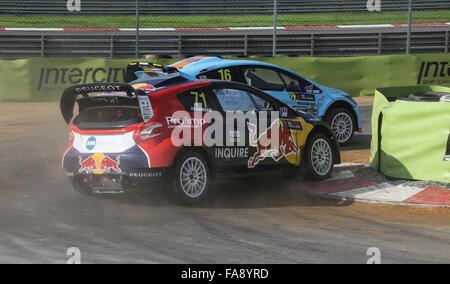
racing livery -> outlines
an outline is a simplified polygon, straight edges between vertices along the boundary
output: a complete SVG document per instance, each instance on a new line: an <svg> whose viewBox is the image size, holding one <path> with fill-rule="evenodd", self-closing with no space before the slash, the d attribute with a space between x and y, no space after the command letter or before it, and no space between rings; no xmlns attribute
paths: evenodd
<svg viewBox="0 0 450 284"><path fill-rule="evenodd" d="M176 72L188 79L214 79L244 83L264 91L295 109L311 113L330 124L341 144L350 143L355 131L361 132L362 125L360 112L356 103L349 94L339 90L323 86L289 70L275 65L256 61L222 59L218 57L208 57L198 56L183 60L172 65L165 67L162 73L172 74ZM152 80L161 80L155 75L161 75L161 70L157 70L152 64L143 62L135 64L128 69L127 76L128 82L138 79L152 84ZM145 71L149 65L152 69Z"/></svg>
<svg viewBox="0 0 450 284"><path fill-rule="evenodd" d="M249 159L248 164L248 168L253 168L262 160L269 156L271 156L275 161L279 161L281 158L286 157L290 155L295 155L299 150L298 146L296 145L292 130L288 127L287 122L279 120L273 122L271 126L259 137L257 139L257 126L252 124L248 124L250 131L250 145L257 148L255 154ZM278 138L277 148L273 148L272 145L263 145L260 141L271 136L273 131L279 132Z"/></svg>
<svg viewBox="0 0 450 284"><path fill-rule="evenodd" d="M212 80L184 81L178 77L176 84L159 86L140 83L133 85L108 83L90 84L71 87L63 93L60 105L65 122L70 123L70 140L63 157L62 165L76 190L83 193L121 193L133 188L156 188L159 184L169 182L172 195L182 202L194 202L203 198L209 190L215 177L237 173L241 174L279 170L286 171L302 167L306 176L321 180L330 176L334 164L341 162L337 140L329 126L308 113L299 113L280 101L255 88L242 83ZM74 119L74 105L79 105L79 112ZM236 114L244 115L245 119L239 119ZM206 137L210 137L215 143L210 143Z"/></svg>

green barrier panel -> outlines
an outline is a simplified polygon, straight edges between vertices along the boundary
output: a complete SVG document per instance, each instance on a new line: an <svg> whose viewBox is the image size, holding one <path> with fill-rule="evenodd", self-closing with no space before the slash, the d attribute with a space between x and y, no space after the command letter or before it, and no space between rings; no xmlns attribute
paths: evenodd
<svg viewBox="0 0 450 284"><path fill-rule="evenodd" d="M398 55L328 58L324 57L292 57L270 58L257 58L255 59L279 65L298 73L322 85L327 86L345 91L353 96L373 96L376 88L399 86L428 85L437 85L450 86L450 54L420 54L416 55Z"/></svg>
<svg viewBox="0 0 450 284"><path fill-rule="evenodd" d="M22 101L20 102L32 101L32 97L33 91L30 87L31 86L30 81L33 79L29 76L28 67L31 60L16 60L12 61L0 61L0 102L7 101Z"/></svg>
<svg viewBox="0 0 450 284"><path fill-rule="evenodd" d="M371 167L387 176L406 179L425 180L440 182L450 182L450 162L444 159L447 149L447 143L450 133L450 102L420 102L397 100L393 102L387 98L395 98L406 97L413 93L420 92L450 92L450 88L435 86L413 86L411 87L394 87L377 89L375 93L372 121Z"/></svg>
<svg viewBox="0 0 450 284"><path fill-rule="evenodd" d="M108 82L123 82L127 64L132 61L137 61L133 59L74 59L36 58L38 59L18 60L0 60L0 102L5 101L27 102L28 101L55 101L59 99L62 93L67 87L78 84ZM175 60L160 59L151 61L163 64L169 64Z"/></svg>
<svg viewBox="0 0 450 284"><path fill-rule="evenodd" d="M320 84L345 91L354 96L362 96L373 95L375 88L380 87L422 85L450 85L450 54L421 54L419 55L401 55L332 58L312 57L286 57L264 58L252 58L252 60L258 60L282 66L300 74ZM74 84L98 82L123 82L126 65L135 59L69 59L38 58L34 59L9 61L0 59L0 101L42 101L57 100L64 89ZM164 64L174 63L177 59L154 59L149 61Z"/></svg>

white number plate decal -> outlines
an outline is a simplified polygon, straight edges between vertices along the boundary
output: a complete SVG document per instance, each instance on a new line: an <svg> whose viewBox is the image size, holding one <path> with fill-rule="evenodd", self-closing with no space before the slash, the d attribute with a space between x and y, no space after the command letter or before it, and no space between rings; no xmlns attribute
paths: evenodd
<svg viewBox="0 0 450 284"><path fill-rule="evenodd" d="M154 114L149 97L148 96L144 96L140 95L142 96L138 96L138 99L142 116L143 119L146 124L154 115Z"/></svg>

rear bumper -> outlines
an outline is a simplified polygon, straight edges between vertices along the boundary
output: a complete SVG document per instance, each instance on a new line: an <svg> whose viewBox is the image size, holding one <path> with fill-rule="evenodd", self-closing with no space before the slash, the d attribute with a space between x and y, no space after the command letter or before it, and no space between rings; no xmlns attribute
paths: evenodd
<svg viewBox="0 0 450 284"><path fill-rule="evenodd" d="M81 186L94 193L122 193L140 190L150 190L155 191L163 188L162 186L164 182L163 176L159 176L159 173L155 171L156 172L150 174L152 177L130 177L128 174L105 174L101 175L87 174L74 174L68 171L67 173L70 183L77 188ZM159 177L153 177L155 174Z"/></svg>
<svg viewBox="0 0 450 284"><path fill-rule="evenodd" d="M67 172L68 177L73 181L81 177L87 177L91 180L91 177L108 176L121 176L123 180L127 180L132 186L136 185L142 187L148 187L159 183L166 176L167 168L151 168L149 159L146 153L137 145L124 152L120 153L81 153L73 147L69 149L63 158L63 167Z"/></svg>

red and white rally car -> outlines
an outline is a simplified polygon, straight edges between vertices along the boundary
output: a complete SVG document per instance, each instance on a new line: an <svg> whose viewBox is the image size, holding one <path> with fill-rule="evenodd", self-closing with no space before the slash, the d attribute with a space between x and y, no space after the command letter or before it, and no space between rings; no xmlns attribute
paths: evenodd
<svg viewBox="0 0 450 284"><path fill-rule="evenodd" d="M151 189L159 187L160 182L169 182L174 196L182 202L194 202L203 198L210 191L214 177L231 173L263 172L278 169L286 170L303 166L307 175L316 179L324 179L330 176L334 164L341 162L337 140L329 126L309 114L293 110L283 103L261 91L244 84L216 80L188 81L182 78L170 77L174 84L163 83L164 87L141 84L136 85L105 83L75 86L66 90L62 96L60 106L65 121L70 124L70 142L64 154L62 164L76 190L85 193L121 193L130 188L138 187ZM79 106L78 115L73 119L75 103Z"/></svg>

